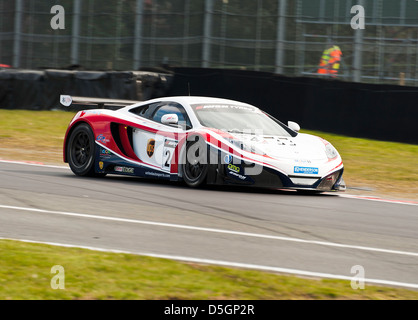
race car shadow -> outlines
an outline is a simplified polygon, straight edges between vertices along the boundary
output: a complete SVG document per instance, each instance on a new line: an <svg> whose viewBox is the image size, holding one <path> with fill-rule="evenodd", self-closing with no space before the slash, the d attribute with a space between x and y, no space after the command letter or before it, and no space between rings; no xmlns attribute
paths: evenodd
<svg viewBox="0 0 418 320"><path fill-rule="evenodd" d="M320 192L312 190L300 190L278 189L267 188L248 186L226 185L203 185L192 190L198 190L210 192L227 192L261 194L283 195L292 196L300 196L319 197L336 196L337 193ZM87 179L96 179L103 182L108 181L120 181L126 183L140 184L148 186L162 186L170 188L180 188L185 190L186 192L192 189L183 182L149 178L115 175L110 174L105 177L90 177Z"/></svg>
<svg viewBox="0 0 418 320"><path fill-rule="evenodd" d="M201 187L201 189L208 190L228 192L233 192L259 194L267 194L295 196L307 196L316 197L320 196L322 197L331 196L335 196L337 193L332 193L320 192L312 190L302 190L280 189L264 188L260 187L242 186L223 186L208 185Z"/></svg>

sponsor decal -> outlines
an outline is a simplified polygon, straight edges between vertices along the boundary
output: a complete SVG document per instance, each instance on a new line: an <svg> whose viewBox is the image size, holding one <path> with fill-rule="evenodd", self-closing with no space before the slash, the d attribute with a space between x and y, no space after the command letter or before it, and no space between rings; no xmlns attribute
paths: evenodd
<svg viewBox="0 0 418 320"><path fill-rule="evenodd" d="M164 141L163 153L162 164L161 168L166 171L170 171L172 159L174 154L174 150L172 149L175 149L179 141L175 140L171 140L166 138Z"/></svg>
<svg viewBox="0 0 418 320"><path fill-rule="evenodd" d="M100 156L103 158L105 158L110 157L112 153L109 150L102 148L100 152Z"/></svg>
<svg viewBox="0 0 418 320"><path fill-rule="evenodd" d="M157 177L163 177L167 178L171 176L170 175L165 173L160 173L148 171L146 171L145 174L146 175Z"/></svg>
<svg viewBox="0 0 418 320"><path fill-rule="evenodd" d="M311 174L317 174L319 173L319 169L314 167L305 167L295 166L294 169L294 173Z"/></svg>
<svg viewBox="0 0 418 320"><path fill-rule="evenodd" d="M228 169L234 172L238 173L240 172L240 168L239 167L234 165L230 163L228 166Z"/></svg>
<svg viewBox="0 0 418 320"><path fill-rule="evenodd" d="M177 146L178 142L174 140L165 139L164 146L164 147L171 148L175 148Z"/></svg>
<svg viewBox="0 0 418 320"><path fill-rule="evenodd" d="M110 141L109 139L105 138L106 137L102 134L101 134L96 137L96 141L100 142L104 144L105 144Z"/></svg>
<svg viewBox="0 0 418 320"><path fill-rule="evenodd" d="M94 110L87 110L86 109L85 114L92 114L101 115L102 113L102 111Z"/></svg>
<svg viewBox="0 0 418 320"><path fill-rule="evenodd" d="M238 105L220 104L208 104L206 105L200 106L196 106L196 110L205 109L226 109L239 110L243 110L247 111L256 112L257 110L257 109L250 107Z"/></svg>
<svg viewBox="0 0 418 320"><path fill-rule="evenodd" d="M128 173L133 174L134 172L134 168L129 167L115 166L114 169L114 171L124 173Z"/></svg>
<svg viewBox="0 0 418 320"><path fill-rule="evenodd" d="M147 143L147 155L151 158L153 156L154 152L155 144L155 140L153 139L149 139Z"/></svg>
<svg viewBox="0 0 418 320"><path fill-rule="evenodd" d="M294 162L298 163L302 163L306 164L304 163L310 164L311 162L311 160L303 159L294 159Z"/></svg>
<svg viewBox="0 0 418 320"><path fill-rule="evenodd" d="M176 118L175 117L170 115L171 116L167 116L165 119L166 121L175 120Z"/></svg>
<svg viewBox="0 0 418 320"><path fill-rule="evenodd" d="M99 163L99 166L100 170L103 170L104 164L101 160Z"/></svg>
<svg viewBox="0 0 418 320"><path fill-rule="evenodd" d="M233 158L232 157L231 155L227 154L226 156L225 154L224 161L226 164L230 164L231 163Z"/></svg>
<svg viewBox="0 0 418 320"><path fill-rule="evenodd" d="M229 174L233 175L242 180L245 180L246 178L246 176L244 176L238 173L231 171L233 172L229 172Z"/></svg>

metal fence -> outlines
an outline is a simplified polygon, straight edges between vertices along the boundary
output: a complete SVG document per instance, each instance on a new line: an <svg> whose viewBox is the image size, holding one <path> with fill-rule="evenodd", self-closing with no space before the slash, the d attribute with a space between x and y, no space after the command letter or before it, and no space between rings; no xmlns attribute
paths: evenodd
<svg viewBox="0 0 418 320"><path fill-rule="evenodd" d="M318 76L317 69L322 52L331 44L339 45L343 53L341 65L337 77L349 81L376 83L396 83L418 86L418 1L411 0L84 0L0 0L0 64L8 64L16 68L36 69L41 68L64 68L77 65L85 69L100 70L133 70L164 65L188 67L227 68L273 72L290 76ZM365 29L353 29L351 23L354 16L350 8L359 4L365 8ZM65 29L53 29L51 19L58 19ZM59 11L50 12L54 5L60 5L65 12L61 17Z"/></svg>

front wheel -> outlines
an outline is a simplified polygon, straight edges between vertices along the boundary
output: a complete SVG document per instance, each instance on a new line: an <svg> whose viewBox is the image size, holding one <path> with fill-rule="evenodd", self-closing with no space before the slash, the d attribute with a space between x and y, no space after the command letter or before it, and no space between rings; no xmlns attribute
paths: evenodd
<svg viewBox="0 0 418 320"><path fill-rule="evenodd" d="M186 184L191 187L197 187L203 184L206 180L207 175L208 171L207 154L207 148L206 143L202 140L204 139L197 136L195 140L187 143L186 148L185 160L182 167L183 178Z"/></svg>
<svg viewBox="0 0 418 320"><path fill-rule="evenodd" d="M94 163L94 159L95 143L93 131L89 125L85 123L82 123L75 128L71 133L67 147L68 162L71 169L76 175L81 176L95 176Z"/></svg>

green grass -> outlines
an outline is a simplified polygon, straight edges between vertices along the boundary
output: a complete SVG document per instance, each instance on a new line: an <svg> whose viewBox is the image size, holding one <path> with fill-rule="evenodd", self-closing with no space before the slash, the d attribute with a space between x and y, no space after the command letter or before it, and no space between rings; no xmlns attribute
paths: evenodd
<svg viewBox="0 0 418 320"><path fill-rule="evenodd" d="M134 255L100 252L84 249L60 247L7 240L0 240L0 300L26 300L33 299L44 300L61 299L105 299L178 300L230 300L246 300L321 299L382 299L386 300L399 299L418 300L418 291L365 285L365 289L351 289L350 281L309 279L256 271L194 264ZM58 274L51 273L51 268L57 264L64 268L64 289L51 289L51 279Z"/></svg>
<svg viewBox="0 0 418 320"><path fill-rule="evenodd" d="M365 187L373 189L376 193L389 194L403 198L418 199L418 168L417 164L418 154L418 145L373 140L349 137L315 131L304 131L304 132L318 135L332 143L339 151L343 159L345 168L344 175L344 179L349 187Z"/></svg>
<svg viewBox="0 0 418 320"><path fill-rule="evenodd" d="M0 138L1 144L15 145L19 147L23 145L32 149L45 147L52 148L61 147L67 126L75 113L71 112L53 111L38 111L16 110L0 110Z"/></svg>
<svg viewBox="0 0 418 320"><path fill-rule="evenodd" d="M390 195L394 197L418 200L418 169L416 165L418 157L418 145L406 144L348 137L321 132L302 130L302 132L315 134L331 142L339 151L343 159L345 167L345 180L349 188L351 187L369 190L372 191L359 191L363 193L371 193L377 195ZM4 110L0 109L0 158L11 160L26 160L54 164L62 164L62 144L66 129L68 124L75 113L60 111L42 111Z"/></svg>
<svg viewBox="0 0 418 320"><path fill-rule="evenodd" d="M13 160L24 160L35 161L52 164L62 164L62 145L67 126L75 113L59 111L38 111L16 110L0 110L0 159Z"/></svg>
<svg viewBox="0 0 418 320"><path fill-rule="evenodd" d="M73 248L66 248L12 241L0 240L0 299L414 299L418 299L418 292L400 289L370 286L366 285L366 290L353 290L348 281L306 279L297 277L273 274L262 272L183 263L167 260L124 254L113 254ZM318 132L303 131L318 135L331 142L341 153L345 166L345 179L348 186L371 187L374 193L386 193L407 198L417 198L418 170L415 165L418 157L418 146L405 144L353 138ZM54 164L62 164L62 143L67 126L74 114L70 112L52 111L12 111L0 109L0 159L37 161ZM53 276L50 271L53 265L62 265L65 270L65 290L53 290L49 284Z"/></svg>

